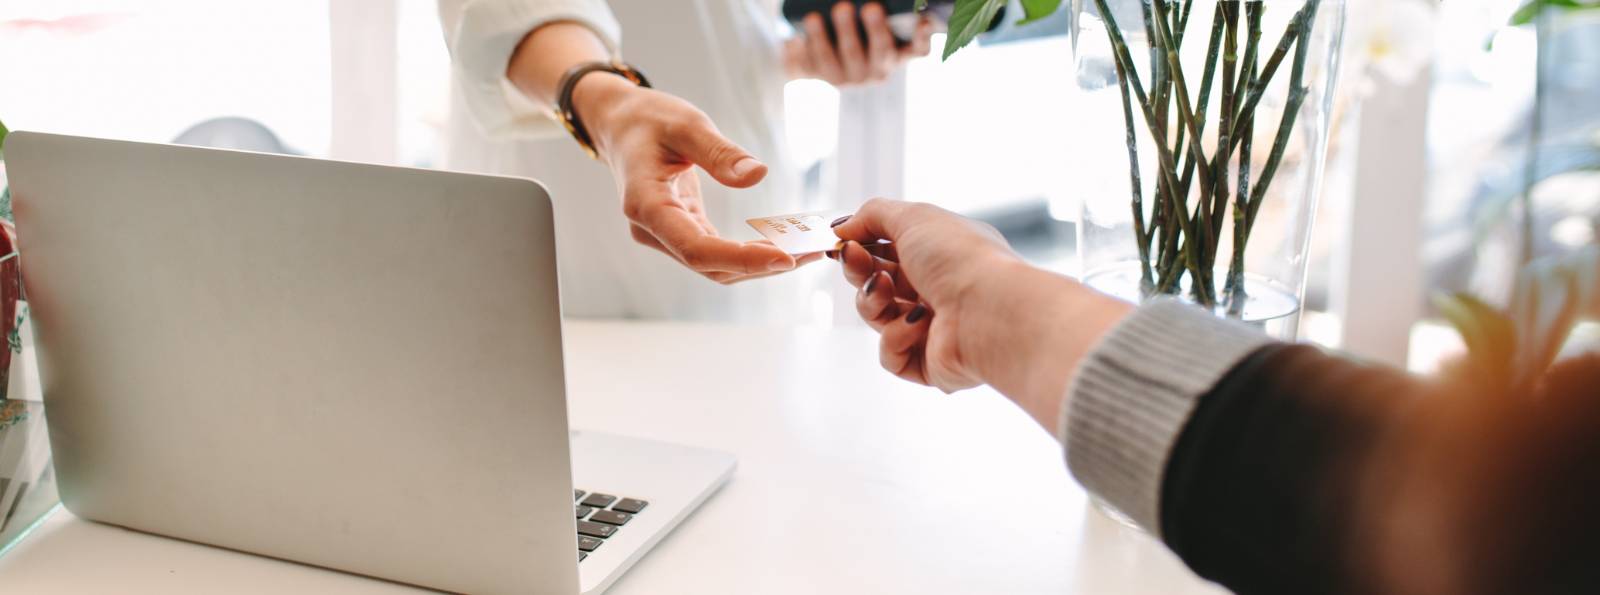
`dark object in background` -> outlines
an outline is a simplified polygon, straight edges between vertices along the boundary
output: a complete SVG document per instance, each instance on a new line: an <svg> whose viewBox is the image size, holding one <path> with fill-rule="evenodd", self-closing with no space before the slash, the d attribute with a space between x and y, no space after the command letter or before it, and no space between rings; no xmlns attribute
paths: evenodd
<svg viewBox="0 0 1600 595"><path fill-rule="evenodd" d="M852 2L857 7L858 15L860 8L869 3L877 3L885 8L890 28L896 40L897 47L909 45L914 34L920 17L915 9L916 0L784 0L782 14L797 30L803 29L803 18L812 13L821 13L831 43L837 45L837 36L831 15L833 7L842 1ZM956 0L929 0L924 14L940 23L948 23ZM865 30L859 18L856 25L863 45L867 43ZM996 27L1003 20L1004 8L994 22Z"/></svg>

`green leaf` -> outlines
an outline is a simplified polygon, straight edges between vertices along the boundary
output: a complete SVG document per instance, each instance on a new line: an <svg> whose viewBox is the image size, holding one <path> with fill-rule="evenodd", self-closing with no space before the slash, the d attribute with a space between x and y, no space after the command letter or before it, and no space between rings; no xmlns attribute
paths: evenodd
<svg viewBox="0 0 1600 595"><path fill-rule="evenodd" d="M1512 15L1511 25L1521 26L1531 24L1546 8L1558 8L1572 10L1587 10L1600 8L1600 0L1531 0Z"/></svg>
<svg viewBox="0 0 1600 595"><path fill-rule="evenodd" d="M1024 12L1024 18L1016 24L1020 25L1025 25L1048 17L1055 13L1061 6L1063 0L1021 0L1021 5Z"/></svg>
<svg viewBox="0 0 1600 595"><path fill-rule="evenodd" d="M949 20L948 33L942 57L945 61L957 51L968 44L980 34L989 28L1000 10L1005 6L1007 0L958 0Z"/></svg>
<svg viewBox="0 0 1600 595"><path fill-rule="evenodd" d="M915 7L915 11L922 11L926 10L927 6L927 0L916 0Z"/></svg>
<svg viewBox="0 0 1600 595"><path fill-rule="evenodd" d="M1436 306L1462 337L1468 351L1467 358L1470 368L1480 381L1495 387L1508 387L1512 380L1512 362L1517 345L1517 328L1511 318L1470 294L1458 293L1434 298Z"/></svg>
<svg viewBox="0 0 1600 595"><path fill-rule="evenodd" d="M1520 272L1512 300L1512 311L1517 315L1521 358L1514 369L1519 386L1535 382L1554 362L1581 319L1600 310L1600 245L1592 244L1576 251L1541 259L1528 265Z"/></svg>
<svg viewBox="0 0 1600 595"><path fill-rule="evenodd" d="M0 158L3 158L4 141L6 137L9 133L9 131L2 121L0 121Z"/></svg>
<svg viewBox="0 0 1600 595"><path fill-rule="evenodd" d="M1576 251L1535 261L1519 271L1508 310L1501 312L1470 295L1458 294L1434 298L1436 306L1462 337L1468 349L1466 369L1474 382L1480 382L1492 390L1509 390L1514 394L1527 394L1557 359L1581 319L1600 314L1600 244L1592 244Z"/></svg>

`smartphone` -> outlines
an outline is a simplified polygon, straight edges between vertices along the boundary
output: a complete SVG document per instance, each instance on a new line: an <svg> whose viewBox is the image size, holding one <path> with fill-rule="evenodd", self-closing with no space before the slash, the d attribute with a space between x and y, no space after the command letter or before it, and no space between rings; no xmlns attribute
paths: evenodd
<svg viewBox="0 0 1600 595"><path fill-rule="evenodd" d="M916 11L916 0L784 0L782 14L798 30L802 30L804 17L812 13L821 13L831 43L837 45L838 39L832 17L832 8L841 1L851 2L857 7L858 15L861 7L870 2L882 5L888 17L888 23L898 46L903 47L910 44L921 17L925 15L933 19L938 27L947 24L956 0L928 0L926 9L920 14ZM865 28L858 17L856 33L864 46L867 42ZM1000 23L1002 19L997 17L994 24Z"/></svg>

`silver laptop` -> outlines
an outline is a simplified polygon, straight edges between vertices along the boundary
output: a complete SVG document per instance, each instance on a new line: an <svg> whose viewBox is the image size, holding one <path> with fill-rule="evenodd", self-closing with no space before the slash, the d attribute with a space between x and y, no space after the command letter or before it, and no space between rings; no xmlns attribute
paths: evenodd
<svg viewBox="0 0 1600 595"><path fill-rule="evenodd" d="M153 533L447 591L570 595L602 591L731 476L735 459L725 453L568 429L552 206L544 188L530 180L19 132L7 137L6 155L60 491L66 507L80 517Z"/></svg>

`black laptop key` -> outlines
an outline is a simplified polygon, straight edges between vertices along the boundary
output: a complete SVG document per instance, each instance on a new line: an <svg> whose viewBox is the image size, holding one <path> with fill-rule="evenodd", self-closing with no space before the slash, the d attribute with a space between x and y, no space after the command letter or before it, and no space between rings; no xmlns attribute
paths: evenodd
<svg viewBox="0 0 1600 595"><path fill-rule="evenodd" d="M574 500L576 501L582 499L586 493L585 491L575 489L574 492L575 493Z"/></svg>
<svg viewBox="0 0 1600 595"><path fill-rule="evenodd" d="M607 538L614 534L617 528L615 526L586 521L577 521L577 533L582 535L600 538Z"/></svg>
<svg viewBox="0 0 1600 595"><path fill-rule="evenodd" d="M591 537L583 536L578 536L578 547L581 552L593 552L603 544L602 540Z"/></svg>
<svg viewBox="0 0 1600 595"><path fill-rule="evenodd" d="M580 505L575 508L576 519L581 519L585 518L588 514L594 511L594 509L590 507Z"/></svg>
<svg viewBox="0 0 1600 595"><path fill-rule="evenodd" d="M600 493L591 493L588 497L582 500L581 504L592 507L603 509L608 507L618 499L614 496Z"/></svg>
<svg viewBox="0 0 1600 595"><path fill-rule="evenodd" d="M619 526L624 525L632 518L632 515L612 510L599 510L589 519L596 522Z"/></svg>
<svg viewBox="0 0 1600 595"><path fill-rule="evenodd" d="M586 558L588 554L585 552L579 551L579 561L581 562Z"/></svg>
<svg viewBox="0 0 1600 595"><path fill-rule="evenodd" d="M611 509L630 514L637 514L650 504L646 501L630 498L621 498Z"/></svg>

